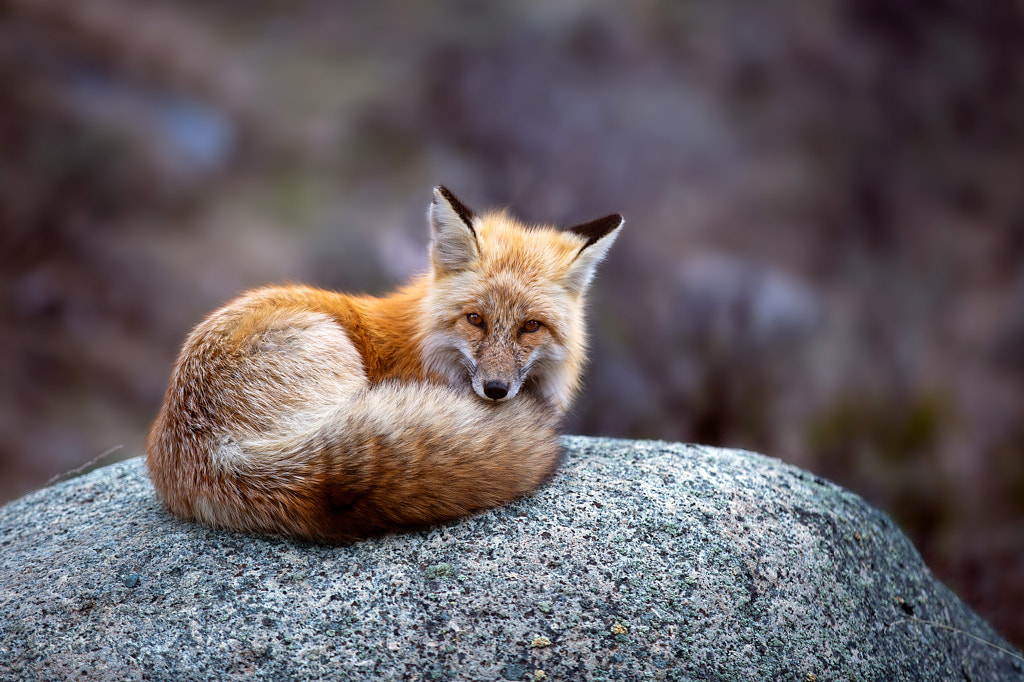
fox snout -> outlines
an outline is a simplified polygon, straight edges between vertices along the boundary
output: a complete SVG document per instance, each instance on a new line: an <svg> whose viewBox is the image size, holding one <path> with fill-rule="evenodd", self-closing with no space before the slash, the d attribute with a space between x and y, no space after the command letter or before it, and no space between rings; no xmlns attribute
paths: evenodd
<svg viewBox="0 0 1024 682"><path fill-rule="evenodd" d="M513 350L504 347L500 344L485 344L475 359L475 368L471 381L474 392L482 399L498 402L511 399L518 393L522 383L521 371Z"/></svg>
<svg viewBox="0 0 1024 682"><path fill-rule="evenodd" d="M511 382L504 379L490 378L484 379L479 373L472 378L472 386L475 393L484 400L498 402L508 400L512 398L518 393L520 386L520 382Z"/></svg>
<svg viewBox="0 0 1024 682"><path fill-rule="evenodd" d="M485 397L496 401L505 399L508 394L508 386L505 382L498 380L489 380L484 383L483 390Z"/></svg>
<svg viewBox="0 0 1024 682"><path fill-rule="evenodd" d="M522 383L517 379L506 377L497 377L482 371L478 368L471 381L474 392L484 400L497 402L511 399L518 393Z"/></svg>

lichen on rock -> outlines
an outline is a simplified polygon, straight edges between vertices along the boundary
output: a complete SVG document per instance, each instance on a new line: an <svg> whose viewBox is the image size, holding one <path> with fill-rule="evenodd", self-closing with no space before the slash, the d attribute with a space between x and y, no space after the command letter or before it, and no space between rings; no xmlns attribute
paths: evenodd
<svg viewBox="0 0 1024 682"><path fill-rule="evenodd" d="M804 471L757 454L680 444L567 437L565 467L547 487L513 504L447 525L334 547L219 531L178 521L161 509L138 457L43 490L0 508L0 678L211 680L250 679L538 679L593 679L716 680L749 679L1022 680L1024 665L1019 653L932 576L909 541L887 517L855 495Z"/></svg>

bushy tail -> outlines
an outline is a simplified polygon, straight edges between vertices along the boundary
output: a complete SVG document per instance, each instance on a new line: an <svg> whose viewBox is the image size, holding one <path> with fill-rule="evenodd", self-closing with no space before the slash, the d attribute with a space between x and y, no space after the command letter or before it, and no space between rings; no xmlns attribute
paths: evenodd
<svg viewBox="0 0 1024 682"><path fill-rule="evenodd" d="M526 394L505 403L487 404L478 398L429 384L393 383L366 389L313 424L274 436L224 441L214 450L207 482L182 515L216 525L251 531L277 533L330 542L344 542L398 528L432 524L503 504L535 489L553 475L562 457L554 411Z"/></svg>

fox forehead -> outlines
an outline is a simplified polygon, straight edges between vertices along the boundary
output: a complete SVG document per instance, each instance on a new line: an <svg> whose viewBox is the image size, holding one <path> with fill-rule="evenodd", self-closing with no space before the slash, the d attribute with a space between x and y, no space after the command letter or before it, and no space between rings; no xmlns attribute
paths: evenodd
<svg viewBox="0 0 1024 682"><path fill-rule="evenodd" d="M474 308L476 312L486 314L490 325L504 327L521 325L528 319L538 319L548 324L564 314L567 303L561 300L564 295L556 283L532 277L526 278L506 270L501 270L467 287L463 298L464 305Z"/></svg>
<svg viewBox="0 0 1024 682"><path fill-rule="evenodd" d="M582 237L547 227L526 227L505 213L489 213L473 221L480 258L471 269L446 277L436 284L447 292L446 298L453 303L452 313L465 313L470 308L489 317L489 324L503 327L523 324L527 318L536 318L548 323L566 314L566 309L573 304L564 286L565 273L586 242Z"/></svg>
<svg viewBox="0 0 1024 682"><path fill-rule="evenodd" d="M572 233L545 226L526 226L503 211L484 214L474 222L481 262L479 266L484 275L508 270L520 277L536 277L538 281L555 281L562 277L586 243L585 238Z"/></svg>

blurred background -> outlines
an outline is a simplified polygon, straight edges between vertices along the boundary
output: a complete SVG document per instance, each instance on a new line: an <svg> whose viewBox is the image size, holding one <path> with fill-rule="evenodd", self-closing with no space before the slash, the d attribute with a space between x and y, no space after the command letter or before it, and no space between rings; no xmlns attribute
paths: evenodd
<svg viewBox="0 0 1024 682"><path fill-rule="evenodd" d="M1024 5L970 0L697 0L458 2L284 0L3 0L0 14L0 502L11 500L121 444L115 459L139 455L183 336L203 315L247 287L290 280L349 290L384 292L427 265L425 212L433 185L444 182L472 207L509 206L525 220L569 224L621 211L628 225L600 273L591 302L593 353L588 385L569 428L574 432L745 447L781 458L845 485L890 513L912 538L935 573L1017 645L1024 645L1024 44Z"/></svg>

